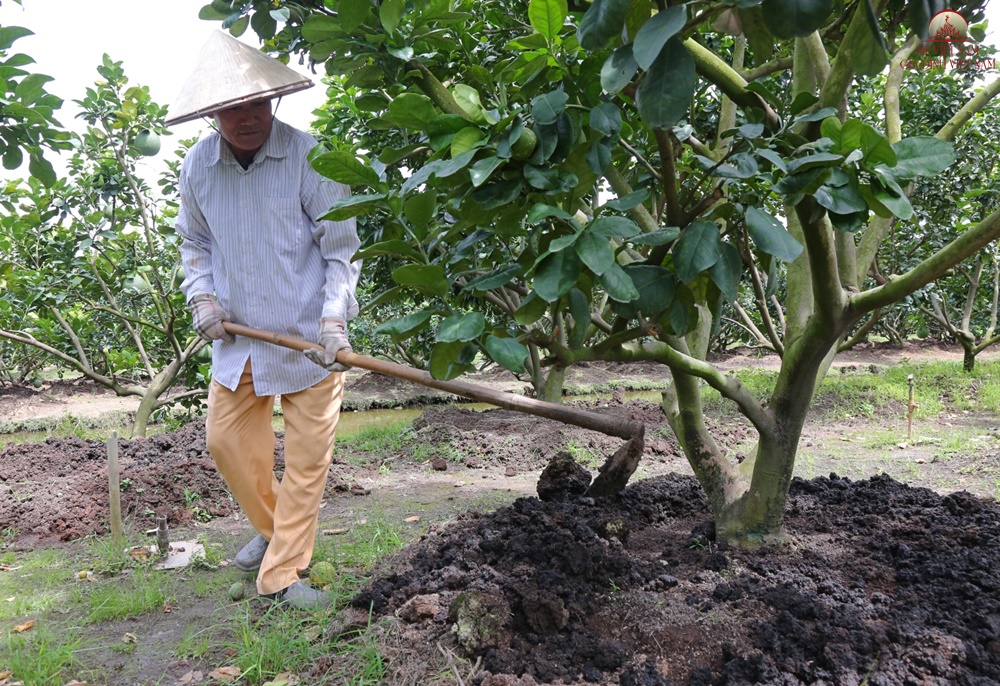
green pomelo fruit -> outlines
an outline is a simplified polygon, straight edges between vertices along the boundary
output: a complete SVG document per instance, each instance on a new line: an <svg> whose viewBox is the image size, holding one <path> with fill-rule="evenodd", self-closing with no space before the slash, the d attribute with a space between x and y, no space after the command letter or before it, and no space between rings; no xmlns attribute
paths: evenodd
<svg viewBox="0 0 1000 686"><path fill-rule="evenodd" d="M230 586L229 590L229 594L230 598L234 601L240 601L244 599L245 593L245 589L243 583L235 583Z"/></svg>
<svg viewBox="0 0 1000 686"><path fill-rule="evenodd" d="M310 581L315 584L320 586L331 583L335 580L336 574L336 569L330 562L322 561L312 565L310 572Z"/></svg>
<svg viewBox="0 0 1000 686"><path fill-rule="evenodd" d="M519 137L511 146L511 150L512 158L517 161L523 161L529 158L534 151L538 139L532 129L524 128Z"/></svg>
<svg viewBox="0 0 1000 686"><path fill-rule="evenodd" d="M136 137L135 142L135 146L143 156L154 156L160 151L160 138L156 133L148 130L142 130Z"/></svg>

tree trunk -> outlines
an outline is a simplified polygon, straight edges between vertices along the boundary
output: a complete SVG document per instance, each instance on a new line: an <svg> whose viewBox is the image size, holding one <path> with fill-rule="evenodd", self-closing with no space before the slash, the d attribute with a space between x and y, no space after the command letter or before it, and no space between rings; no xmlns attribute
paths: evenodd
<svg viewBox="0 0 1000 686"><path fill-rule="evenodd" d="M963 344L964 353L963 360L963 372L971 373L974 369L975 364L976 352L974 348Z"/></svg>
<svg viewBox="0 0 1000 686"><path fill-rule="evenodd" d="M130 437L145 437L147 433L149 420L153 411L157 408L159 399L176 381L183 364L185 357L181 359L175 358L149 381L137 410Z"/></svg>
<svg viewBox="0 0 1000 686"><path fill-rule="evenodd" d="M547 402L558 403L562 402L563 387L566 373L566 368L561 366L555 366L550 369L545 380L543 395L541 399Z"/></svg>

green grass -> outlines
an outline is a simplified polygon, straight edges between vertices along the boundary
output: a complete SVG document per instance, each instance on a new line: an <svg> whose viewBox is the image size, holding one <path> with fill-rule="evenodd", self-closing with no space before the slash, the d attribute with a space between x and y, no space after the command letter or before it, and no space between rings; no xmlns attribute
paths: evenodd
<svg viewBox="0 0 1000 686"><path fill-rule="evenodd" d="M945 411L1000 412L1000 361L981 361L972 373L962 372L961 362L941 361L916 364L907 362L872 370L866 367L856 370L832 368L818 389L813 400L814 411L820 415L838 419L869 419L889 413L904 416L909 402L909 375L914 375L914 400L919 406L915 413L915 419L934 416ZM764 400L771 394L778 375L776 371L750 368L736 371L734 375L755 397ZM705 408L726 415L735 412L732 403L722 400L717 391L704 387Z"/></svg>
<svg viewBox="0 0 1000 686"><path fill-rule="evenodd" d="M0 572L0 621L10 621L63 608L71 599L75 578L72 561L55 549L20 554L4 553L2 563L11 567L12 571Z"/></svg>
<svg viewBox="0 0 1000 686"><path fill-rule="evenodd" d="M109 581L99 583L90 593L90 610L85 620L88 624L134 617L160 610L174 597L169 589L172 578L169 574L143 570L137 570L124 579L116 578Z"/></svg>
<svg viewBox="0 0 1000 686"><path fill-rule="evenodd" d="M34 686L61 686L77 676L82 668L78 653L88 644L78 629L40 625L22 633L8 632L0 644L0 669L11 669L11 682Z"/></svg>
<svg viewBox="0 0 1000 686"><path fill-rule="evenodd" d="M411 441L408 436L411 420L402 420L380 425L365 427L350 435L337 439L337 448L384 454L396 452L404 449Z"/></svg>
<svg viewBox="0 0 1000 686"><path fill-rule="evenodd" d="M570 439L563 445L563 449L569 453L575 462L585 467L592 469L596 469L604 463L605 457L594 452L588 448L582 446L574 440Z"/></svg>

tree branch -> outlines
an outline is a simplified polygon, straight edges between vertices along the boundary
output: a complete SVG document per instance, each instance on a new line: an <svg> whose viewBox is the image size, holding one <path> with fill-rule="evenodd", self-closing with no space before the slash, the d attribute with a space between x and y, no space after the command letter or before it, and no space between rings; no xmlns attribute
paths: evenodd
<svg viewBox="0 0 1000 686"><path fill-rule="evenodd" d="M985 247L1000 236L1000 209L988 216L930 257L902 276L891 276L885 284L855 295L850 300L850 308L858 316L877 308L887 306L898 301L939 277L948 269Z"/></svg>
<svg viewBox="0 0 1000 686"><path fill-rule="evenodd" d="M641 203L628 210L628 214L640 227L644 233L649 233L659 229L659 223ZM614 165L615 164L609 164L605 171L605 176L614 191L621 197L632 193L633 189Z"/></svg>
<svg viewBox="0 0 1000 686"><path fill-rule="evenodd" d="M698 73L719 88L727 96L743 109L754 108L763 110L765 115L764 125L771 131L780 129L780 118L760 95L747 89L747 81L715 53L698 43L693 38L687 38L684 43L694 59Z"/></svg>
<svg viewBox="0 0 1000 686"><path fill-rule="evenodd" d="M825 212L820 210L819 206L810 195L793 208L801 224L810 270L815 312L827 326L835 326L847 303L846 296L841 283L837 261L834 233Z"/></svg>
<svg viewBox="0 0 1000 686"><path fill-rule="evenodd" d="M985 87L965 104L934 136L941 140L952 141L960 129L966 123L977 113L983 109L988 103L1000 93L1000 76Z"/></svg>

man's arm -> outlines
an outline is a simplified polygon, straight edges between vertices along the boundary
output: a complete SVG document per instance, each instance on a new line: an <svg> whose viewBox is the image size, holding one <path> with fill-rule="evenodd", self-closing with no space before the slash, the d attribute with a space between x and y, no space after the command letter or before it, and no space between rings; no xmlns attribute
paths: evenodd
<svg viewBox="0 0 1000 686"><path fill-rule="evenodd" d="M206 294L214 296L215 290L212 274L212 237L204 217L189 187L189 181L183 168L180 179L180 207L176 224L176 230L183 240L180 246L180 252L185 272L185 278L180 287L189 303L199 295Z"/></svg>
<svg viewBox="0 0 1000 686"><path fill-rule="evenodd" d="M346 321L357 313L355 291L361 266L360 261L352 263L351 259L360 246L354 218L342 221L319 220L336 200L350 196L350 189L346 186L323 177L310 168L306 171L302 199L304 209L313 222L313 237L319 246L326 263L326 281L324 289L324 302L322 317Z"/></svg>

